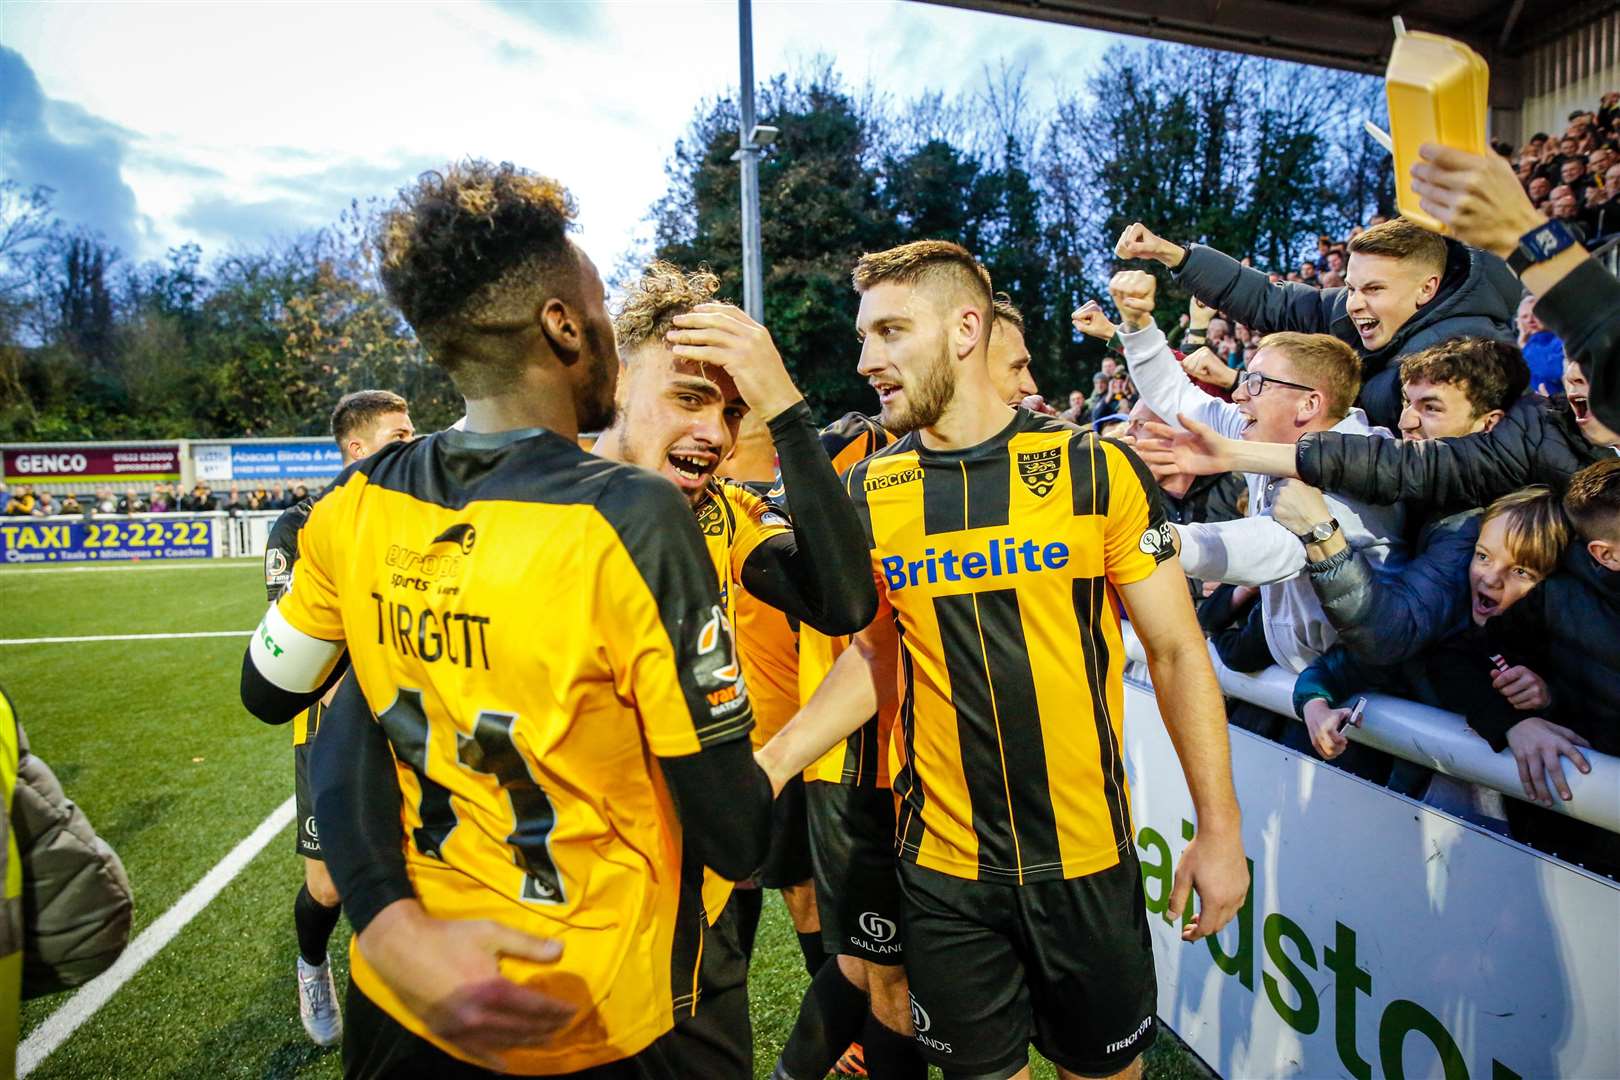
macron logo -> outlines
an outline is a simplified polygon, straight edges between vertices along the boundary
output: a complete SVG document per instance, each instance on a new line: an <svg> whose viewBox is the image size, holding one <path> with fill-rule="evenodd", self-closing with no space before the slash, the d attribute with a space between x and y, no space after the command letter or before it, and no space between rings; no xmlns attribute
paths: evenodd
<svg viewBox="0 0 1620 1080"><path fill-rule="evenodd" d="M908 560L902 555L885 556L881 561L888 589L892 592L923 583L954 582L1062 569L1069 562L1070 553L1066 544L1059 542L1041 544L1033 540L1017 541L1013 538L991 539L987 547L962 553L950 549L938 554L933 548L926 548L922 559Z"/></svg>

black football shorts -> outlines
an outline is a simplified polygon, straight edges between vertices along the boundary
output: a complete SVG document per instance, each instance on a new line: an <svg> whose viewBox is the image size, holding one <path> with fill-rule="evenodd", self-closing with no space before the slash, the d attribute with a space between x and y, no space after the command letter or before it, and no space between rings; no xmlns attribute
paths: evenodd
<svg viewBox="0 0 1620 1080"><path fill-rule="evenodd" d="M829 955L843 954L891 967L903 963L903 908L894 850L895 812L891 790L812 780L805 785L811 853L823 944Z"/></svg>
<svg viewBox="0 0 1620 1080"><path fill-rule="evenodd" d="M295 763L295 799L296 815L295 844L298 855L317 860L323 860L314 814L314 803L308 776L309 758L313 748L312 739L294 747Z"/></svg>
<svg viewBox="0 0 1620 1080"><path fill-rule="evenodd" d="M1152 1043L1156 1035L1156 977L1140 870L1134 851L1127 851L1115 867L1077 878L1016 885L962 879L904 862L899 875L905 901L904 939L914 1028L921 1052L949 1078L963 1075L988 1080L1009 1077L1026 1065L1030 1043L1056 1065L1081 1076L1109 1076L1122 1070Z"/></svg>

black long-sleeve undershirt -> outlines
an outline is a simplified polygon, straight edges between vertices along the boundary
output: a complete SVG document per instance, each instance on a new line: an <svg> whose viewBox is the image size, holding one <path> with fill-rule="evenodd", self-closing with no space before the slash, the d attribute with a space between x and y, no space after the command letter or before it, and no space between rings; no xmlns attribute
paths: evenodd
<svg viewBox="0 0 1620 1080"><path fill-rule="evenodd" d="M390 903L415 896L405 865L400 809L402 797L391 747L381 727L375 721L354 679L345 680L325 713L310 761L310 779L323 855L356 934ZM768 778L753 760L749 739L744 737L708 746L694 755L659 759L681 818L685 846L690 857L731 880L747 879L764 862L769 844L771 789Z"/></svg>
<svg viewBox="0 0 1620 1080"><path fill-rule="evenodd" d="M284 690L267 679L257 668L250 649L244 653L240 684L240 697L245 708L253 715L267 724L278 725L286 723L318 702L347 671L349 666L348 653L344 653L321 685L310 691L303 693Z"/></svg>
<svg viewBox="0 0 1620 1080"><path fill-rule="evenodd" d="M742 584L753 596L824 633L834 636L858 632L871 622L878 606L863 527L820 440L806 404L801 402L770 420L768 426L776 447L783 486L793 515L794 533L778 535L760 544L743 565Z"/></svg>

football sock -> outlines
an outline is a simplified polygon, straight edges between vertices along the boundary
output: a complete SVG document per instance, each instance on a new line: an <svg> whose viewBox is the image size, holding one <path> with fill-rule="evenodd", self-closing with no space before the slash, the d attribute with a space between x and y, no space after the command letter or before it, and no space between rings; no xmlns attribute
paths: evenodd
<svg viewBox="0 0 1620 1080"><path fill-rule="evenodd" d="M315 967L326 962L329 939L341 914L341 906L328 907L315 900L308 890L307 885L301 885L294 903L294 916L300 954L307 963Z"/></svg>
<svg viewBox="0 0 1620 1080"><path fill-rule="evenodd" d="M739 940L744 957L751 961L759 923L761 918L764 893L764 889L734 889L730 903L734 906Z"/></svg>
<svg viewBox="0 0 1620 1080"><path fill-rule="evenodd" d="M819 929L810 933L799 932L797 936L807 972L813 977L820 971L828 958L823 945Z"/></svg>
<svg viewBox="0 0 1620 1080"><path fill-rule="evenodd" d="M926 1080L928 1067L919 1052L914 1038L891 1029L869 1012L866 1016L861 1040L866 1068L870 1080Z"/></svg>
<svg viewBox="0 0 1620 1080"><path fill-rule="evenodd" d="M801 1080L814 1080L825 1076L852 1042L858 1040L868 1009L867 996L846 978L835 960L824 964L814 977L802 1003L796 1023L786 1042L777 1066L778 1074Z"/></svg>

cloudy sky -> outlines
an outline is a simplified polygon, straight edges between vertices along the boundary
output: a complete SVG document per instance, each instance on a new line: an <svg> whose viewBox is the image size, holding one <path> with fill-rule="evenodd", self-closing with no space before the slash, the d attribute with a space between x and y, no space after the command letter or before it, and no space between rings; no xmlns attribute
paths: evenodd
<svg viewBox="0 0 1620 1080"><path fill-rule="evenodd" d="M570 0L460 0L444 3L88 3L5 0L0 22L0 177L53 186L61 216L99 229L128 254L147 259L182 241L197 240L211 254L331 222L351 198L388 194L417 172L461 155L510 160L564 180L581 204L581 241L601 265L612 266L646 229L641 221L665 185L664 164L699 101L737 83L737 18L732 2L587 3ZM757 2L754 8L756 71L763 77L825 55L855 84L870 80L902 100L932 89L952 93L981 81L984 63L1024 65L1038 96L1077 80L1113 39L1110 35L899 0Z"/></svg>

